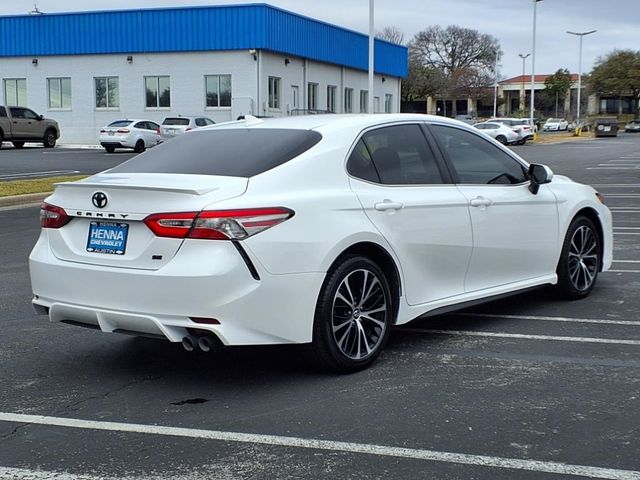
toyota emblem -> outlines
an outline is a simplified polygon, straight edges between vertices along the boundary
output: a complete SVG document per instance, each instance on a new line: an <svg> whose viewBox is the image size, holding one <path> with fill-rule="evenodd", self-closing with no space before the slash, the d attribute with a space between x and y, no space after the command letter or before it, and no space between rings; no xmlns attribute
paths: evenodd
<svg viewBox="0 0 640 480"><path fill-rule="evenodd" d="M106 194L102 192L97 192L93 194L92 198L92 202L95 207L100 208L104 208L107 204L108 202Z"/></svg>

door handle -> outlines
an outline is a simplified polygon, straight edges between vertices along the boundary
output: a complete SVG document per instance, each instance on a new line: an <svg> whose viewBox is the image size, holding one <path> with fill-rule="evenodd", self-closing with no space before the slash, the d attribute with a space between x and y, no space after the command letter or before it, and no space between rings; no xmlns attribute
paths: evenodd
<svg viewBox="0 0 640 480"><path fill-rule="evenodd" d="M470 200L469 204L473 207L486 207L492 205L492 200L486 198L481 196L479 196Z"/></svg>
<svg viewBox="0 0 640 480"><path fill-rule="evenodd" d="M377 203L374 206L375 209L379 211L396 210L403 208L403 203L390 201L392 200L385 199L383 202Z"/></svg>

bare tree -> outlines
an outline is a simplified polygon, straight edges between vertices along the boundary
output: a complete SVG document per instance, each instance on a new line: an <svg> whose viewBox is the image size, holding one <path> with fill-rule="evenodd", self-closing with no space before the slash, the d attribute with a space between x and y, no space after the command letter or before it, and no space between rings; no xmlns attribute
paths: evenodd
<svg viewBox="0 0 640 480"><path fill-rule="evenodd" d="M443 81L436 96L442 98L454 96L466 96L477 99L484 95L485 89L493 84L496 66L502 55L498 40L493 36L470 29L457 26L449 26L445 28L438 26L433 26L416 34L410 44L411 53L410 58L425 68L440 71Z"/></svg>
<svg viewBox="0 0 640 480"><path fill-rule="evenodd" d="M383 39L392 43L401 45L404 44L404 34L401 30L394 26L387 26L380 31L376 33L376 37Z"/></svg>

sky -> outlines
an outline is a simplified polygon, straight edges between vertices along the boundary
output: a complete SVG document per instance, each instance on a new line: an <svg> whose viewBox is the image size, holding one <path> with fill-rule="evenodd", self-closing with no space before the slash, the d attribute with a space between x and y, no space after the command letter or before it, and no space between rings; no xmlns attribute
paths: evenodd
<svg viewBox="0 0 640 480"><path fill-rule="evenodd" d="M640 0L542 0L537 3L537 32L535 70L537 74L552 73L561 68L567 68L573 73L578 73L579 37L568 35L566 31L584 32L597 29L595 34L583 37L582 73L589 73L597 59L615 49L627 49L640 50ZM375 0L375 25L377 31L387 26L394 26L404 33L406 43L418 32L432 25L458 25L496 36L504 53L499 69L503 79L522 74L522 61L517 54L531 53L533 38L533 0ZM369 4L368 0L258 0L281 8L354 30L367 33ZM46 13L70 11L103 10L176 6L245 4L253 2L246 0L112 0L108 2L79 0L37 0L38 9ZM33 2L26 0L0 0L0 14L23 14L33 9ZM531 75L531 56L526 61L525 72Z"/></svg>

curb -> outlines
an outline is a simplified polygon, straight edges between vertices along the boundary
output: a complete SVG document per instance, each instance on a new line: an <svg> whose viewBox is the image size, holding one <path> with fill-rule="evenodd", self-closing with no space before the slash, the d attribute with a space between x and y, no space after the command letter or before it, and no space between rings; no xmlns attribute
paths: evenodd
<svg viewBox="0 0 640 480"><path fill-rule="evenodd" d="M44 193L38 193L0 197L0 207L5 207L35 204L42 202L45 198L49 196L53 192L48 192Z"/></svg>

